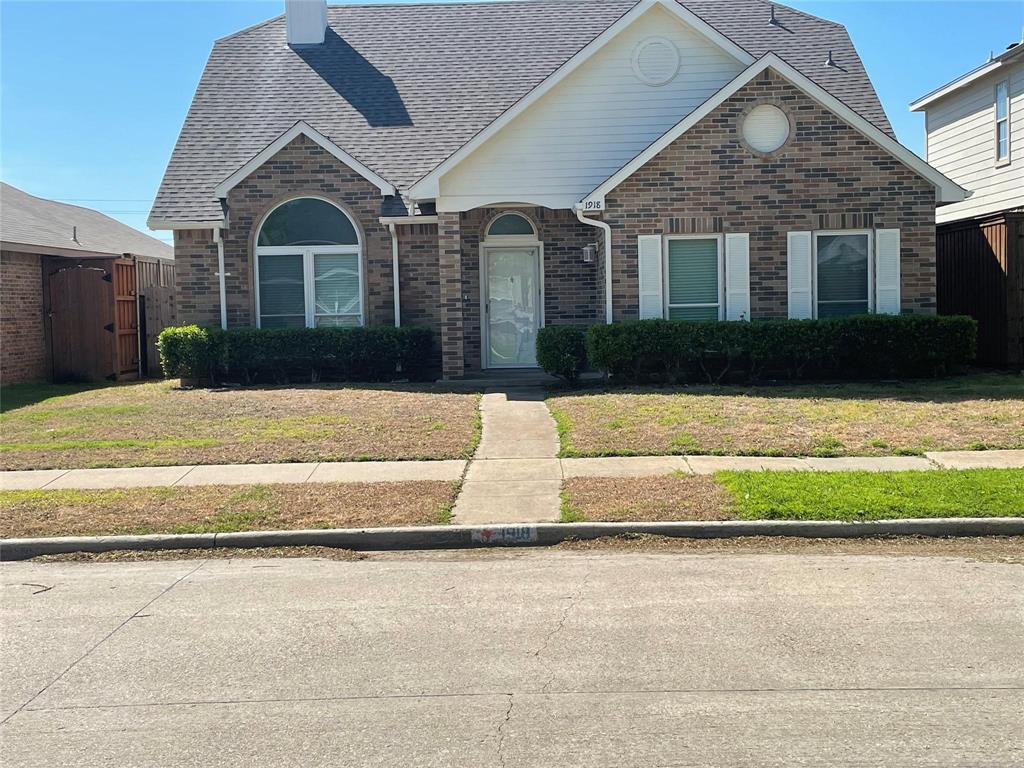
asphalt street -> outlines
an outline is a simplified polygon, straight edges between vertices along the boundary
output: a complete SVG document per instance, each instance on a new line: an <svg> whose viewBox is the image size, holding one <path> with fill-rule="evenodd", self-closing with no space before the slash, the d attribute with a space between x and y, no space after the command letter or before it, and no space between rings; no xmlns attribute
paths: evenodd
<svg viewBox="0 0 1024 768"><path fill-rule="evenodd" d="M1 650L0 761L6 766L526 766L570 768L576 766L1024 766L1024 566L951 557L638 553L534 550L529 552L410 554L361 560L259 559L4 564L0 569Z"/></svg>

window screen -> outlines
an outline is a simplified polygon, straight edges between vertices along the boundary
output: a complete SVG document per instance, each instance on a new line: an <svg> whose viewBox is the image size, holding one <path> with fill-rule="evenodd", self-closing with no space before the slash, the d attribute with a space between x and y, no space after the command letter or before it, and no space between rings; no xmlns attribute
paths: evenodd
<svg viewBox="0 0 1024 768"><path fill-rule="evenodd" d="M817 235L817 295L818 317L823 318L863 314L869 312L869 254L867 234Z"/></svg>
<svg viewBox="0 0 1024 768"><path fill-rule="evenodd" d="M720 292L719 244L717 238L703 239L673 239L668 241L667 289L668 293L668 318L674 320L719 320Z"/></svg>

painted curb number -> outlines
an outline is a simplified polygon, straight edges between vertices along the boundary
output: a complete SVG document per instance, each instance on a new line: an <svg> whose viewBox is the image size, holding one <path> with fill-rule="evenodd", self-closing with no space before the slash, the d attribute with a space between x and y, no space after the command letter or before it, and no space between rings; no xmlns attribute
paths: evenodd
<svg viewBox="0 0 1024 768"><path fill-rule="evenodd" d="M536 526L501 526L492 528L485 528L471 531L471 542L489 545L496 545L534 543L538 540Z"/></svg>

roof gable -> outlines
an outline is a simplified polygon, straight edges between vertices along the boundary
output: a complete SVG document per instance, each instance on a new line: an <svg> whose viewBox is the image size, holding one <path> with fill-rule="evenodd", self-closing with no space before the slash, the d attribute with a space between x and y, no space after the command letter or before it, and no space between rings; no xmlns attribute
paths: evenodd
<svg viewBox="0 0 1024 768"><path fill-rule="evenodd" d="M601 184L579 202L577 208L593 211L602 209L605 196L673 142L689 130L763 71L770 68L822 106L837 115L853 128L872 141L936 187L938 202L955 202L965 199L968 192L829 93L774 54L767 54L746 69L698 109L692 112Z"/></svg>
<svg viewBox="0 0 1024 768"><path fill-rule="evenodd" d="M395 187L381 177L358 160L343 150L318 131L304 121L299 121L269 144L220 183L213 192L221 199L226 198L230 190L269 160L298 136L305 136L378 188L384 196L396 194Z"/></svg>
<svg viewBox="0 0 1024 768"><path fill-rule="evenodd" d="M399 190L406 190L518 102L636 5L636 0L532 0L528 2L438 3L328 6L329 33L323 46L298 50L289 48L282 16L215 42L155 200L150 222L156 227L213 225L224 220L215 187L298 121L304 121ZM686 9L755 58L772 49L885 130L892 130L843 27L776 4L777 26L769 26L769 0L685 0ZM821 66L830 49L842 68Z"/></svg>
<svg viewBox="0 0 1024 768"><path fill-rule="evenodd" d="M661 8L742 64L750 64L754 60L751 55L683 6L673 0L642 0L511 107L410 188L408 194L413 199L436 198L440 194L438 181L514 121L598 55L653 9Z"/></svg>

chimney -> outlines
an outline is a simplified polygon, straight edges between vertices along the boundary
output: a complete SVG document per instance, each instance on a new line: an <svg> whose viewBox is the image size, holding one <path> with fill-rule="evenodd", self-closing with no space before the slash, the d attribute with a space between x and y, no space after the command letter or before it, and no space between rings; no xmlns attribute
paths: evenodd
<svg viewBox="0 0 1024 768"><path fill-rule="evenodd" d="M314 45L319 45L324 42L327 23L327 5L326 0L285 0L285 9L288 43L293 46Z"/></svg>

